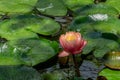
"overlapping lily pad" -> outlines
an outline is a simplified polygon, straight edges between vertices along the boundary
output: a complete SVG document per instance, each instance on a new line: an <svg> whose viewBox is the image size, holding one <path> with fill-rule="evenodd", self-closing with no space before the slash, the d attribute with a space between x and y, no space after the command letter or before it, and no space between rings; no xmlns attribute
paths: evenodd
<svg viewBox="0 0 120 80"><path fill-rule="evenodd" d="M119 12L120 14L120 5L119 4L120 0L108 0L105 2L107 6L108 5L109 5L116 8Z"/></svg>
<svg viewBox="0 0 120 80"><path fill-rule="evenodd" d="M56 22L49 18L37 17L38 16L28 15L20 15L22 16L13 17L12 19L8 19L1 22L0 23L0 36L7 39L8 40L18 39L25 38L32 38L37 37L37 36L36 32L37 33L44 35L53 35L59 31L60 27L60 25Z"/></svg>
<svg viewBox="0 0 120 80"><path fill-rule="evenodd" d="M83 50L83 54L90 54L88 53L93 52L94 56L97 57L101 58L102 57L107 53L113 51L115 51L119 49L119 43L113 40L112 40L102 37L102 33L101 35L97 35L100 33L95 32L91 33L93 32L86 34L88 35L83 35L85 36L87 41L88 41L88 43L84 49Z"/></svg>
<svg viewBox="0 0 120 80"><path fill-rule="evenodd" d="M11 1L7 0L0 0L0 14L7 14L5 13L9 14L13 14L20 13L18 14L23 13L27 13L31 11L32 11L32 10L34 7L37 1L38 0L29 0L31 1L27 0L9 0Z"/></svg>
<svg viewBox="0 0 120 80"><path fill-rule="evenodd" d="M95 15L83 16L79 16L74 19L69 28L72 30L79 31L83 33L93 31L97 31L103 33L114 33L112 34L119 35L120 33L120 25L119 27L120 23L119 19L112 17L111 17L106 14L93 14Z"/></svg>
<svg viewBox="0 0 120 80"><path fill-rule="evenodd" d="M95 30L99 31L103 33L112 33L116 35L119 35L120 33L120 20L116 18L110 18L106 21L98 22L95 23L95 25L93 25Z"/></svg>
<svg viewBox="0 0 120 80"><path fill-rule="evenodd" d="M103 17L101 21L101 18L94 17L94 18L90 16L86 17L87 16L78 16L71 24L69 28L71 30L80 32L85 38L88 42L86 46L83 50L83 54L89 54L87 53L93 52L93 54L97 57L103 57L107 52L114 51L119 49L119 43L117 42L118 38L117 36L118 34L116 33L119 33L119 27L118 23L120 21L114 18L108 17L104 19ZM105 34L103 33L110 33L107 36L107 37L103 35ZM108 36L112 38L110 40L110 38L108 38ZM112 39L113 38L116 37L116 39ZM111 34L114 36L109 35ZM112 20L112 24L111 22ZM113 23L114 21L114 25Z"/></svg>
<svg viewBox="0 0 120 80"><path fill-rule="evenodd" d="M62 1L63 0L38 0L36 7L38 10L39 11L43 14L54 16L65 16L67 12L67 9Z"/></svg>
<svg viewBox="0 0 120 80"><path fill-rule="evenodd" d="M108 5L106 5L102 3L103 4L92 4L84 6L81 8L77 10L76 9L76 14L79 15L88 15L101 14L108 14L106 15L117 17L119 15L119 11L113 7Z"/></svg>
<svg viewBox="0 0 120 80"><path fill-rule="evenodd" d="M57 54L58 48L58 44L55 42L51 41L41 38L39 39L23 39L8 41L7 43L1 44L0 49L0 65L27 65L32 66L46 61Z"/></svg>
<svg viewBox="0 0 120 80"><path fill-rule="evenodd" d="M74 11L82 7L83 6L88 5L94 3L94 1L92 0L63 0L63 1L69 9Z"/></svg>

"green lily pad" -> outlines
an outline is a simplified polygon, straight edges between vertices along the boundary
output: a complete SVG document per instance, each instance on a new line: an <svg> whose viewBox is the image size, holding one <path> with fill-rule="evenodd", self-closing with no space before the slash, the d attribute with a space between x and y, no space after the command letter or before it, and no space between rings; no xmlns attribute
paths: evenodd
<svg viewBox="0 0 120 80"><path fill-rule="evenodd" d="M9 41L6 43L1 43L0 48L0 65L23 65L21 64L26 65L33 66L40 63L44 62L56 55L58 51L58 46L57 42L51 41L41 38L39 39L25 39L15 40Z"/></svg>
<svg viewBox="0 0 120 80"><path fill-rule="evenodd" d="M87 17L85 16L77 16L71 23L68 27L70 31L71 30L78 31L79 33L79 30L82 34L88 32L94 31L93 26L92 28L92 23L94 23L94 20L92 19L88 16Z"/></svg>
<svg viewBox="0 0 120 80"><path fill-rule="evenodd" d="M69 27L70 30L80 31L81 33L85 33L93 31L97 31L103 33L111 33L117 35L119 35L120 33L120 28L119 27L120 23L119 19L112 17L109 16L105 14L93 14L95 15L83 16L79 16L75 18Z"/></svg>
<svg viewBox="0 0 120 80"><path fill-rule="evenodd" d="M21 59L25 62L25 65L29 65L32 66L37 64L40 63L44 62L56 55L58 51L58 46L57 42L51 41L41 38L39 39L23 39L11 41L8 43L15 48L20 54L21 55Z"/></svg>
<svg viewBox="0 0 120 80"><path fill-rule="evenodd" d="M116 8L119 12L120 14L120 5L119 4L120 0L108 0L104 3L107 5L109 5Z"/></svg>
<svg viewBox="0 0 120 80"><path fill-rule="evenodd" d="M115 42L117 41L112 40L102 37L102 33L100 36L100 33L94 32L90 32L92 33L89 33L85 35L84 36L87 41L87 44L83 50L82 54L90 54L88 53L93 52L93 55L96 57L101 58L107 53L113 51L117 51L119 48L119 43Z"/></svg>
<svg viewBox="0 0 120 80"><path fill-rule="evenodd" d="M78 9L83 6L88 5L94 3L94 1L92 0L63 0L63 1L69 9L74 11Z"/></svg>
<svg viewBox="0 0 120 80"><path fill-rule="evenodd" d="M67 9L64 4L61 0L38 0L36 7L38 10L39 11L43 14L54 16L65 16L67 12Z"/></svg>
<svg viewBox="0 0 120 80"><path fill-rule="evenodd" d="M97 22L93 25L94 29L103 33L112 33L116 35L119 35L120 33L120 27L119 29L120 25L120 20L115 18L109 18L109 19L105 21Z"/></svg>
<svg viewBox="0 0 120 80"><path fill-rule="evenodd" d="M30 67L20 66L0 66L0 80L41 80L40 75L36 70Z"/></svg>
<svg viewBox="0 0 120 80"><path fill-rule="evenodd" d="M7 43L0 43L0 65L20 65L24 63L20 58L21 55L15 50L17 49L11 46Z"/></svg>
<svg viewBox="0 0 120 80"><path fill-rule="evenodd" d="M20 13L18 14L22 13L26 13L32 11L32 10L34 7L37 1L38 0L29 0L31 1L25 0L10 0L12 1L6 0L0 0L0 14L6 13L11 14L13 14Z"/></svg>
<svg viewBox="0 0 120 80"><path fill-rule="evenodd" d="M31 15L20 15L22 16L13 17L15 18L5 20L1 22L0 23L0 36L7 39L7 40L11 40L23 38L30 38L37 37L37 36L36 32L37 33L44 35L53 35L59 31L60 27L60 25L56 22L49 18L43 18Z"/></svg>
<svg viewBox="0 0 120 80"><path fill-rule="evenodd" d="M99 73L99 76L103 76L107 78L107 80L119 80L120 79L119 75L120 77L120 71L118 70L112 70L108 68L104 69Z"/></svg>
<svg viewBox="0 0 120 80"><path fill-rule="evenodd" d="M76 9L76 14L79 15L88 15L101 14L106 14L110 16L118 17L119 13L120 12L116 9L114 7L103 4L89 4L91 5L87 5L77 10Z"/></svg>

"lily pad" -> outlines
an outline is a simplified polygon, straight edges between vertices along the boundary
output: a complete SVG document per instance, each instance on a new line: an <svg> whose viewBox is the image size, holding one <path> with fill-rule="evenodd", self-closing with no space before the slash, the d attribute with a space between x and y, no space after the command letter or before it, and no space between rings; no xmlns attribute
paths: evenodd
<svg viewBox="0 0 120 80"><path fill-rule="evenodd" d="M92 37L96 34L99 34L96 32L91 33L93 32L89 33L86 35L84 35L84 36L88 42L84 49L83 50L82 54L90 54L88 53L93 52L94 56L98 58L102 58L105 54L111 51L115 51L119 49L119 43L116 42L116 41L108 39L102 37L102 35L100 36L101 35L96 35L96 37Z"/></svg>
<svg viewBox="0 0 120 80"><path fill-rule="evenodd" d="M108 0L104 3L107 5L109 5L116 8L119 12L120 14L120 5L119 4L120 0Z"/></svg>
<svg viewBox="0 0 120 80"><path fill-rule="evenodd" d="M99 76L103 76L107 78L107 80L119 80L120 79L119 75L120 77L120 71L118 70L112 70L108 68L104 69L99 73Z"/></svg>
<svg viewBox="0 0 120 80"><path fill-rule="evenodd" d="M21 59L25 62L25 65L29 65L32 66L37 64L40 63L44 62L56 55L58 51L58 46L57 42L51 41L41 38L39 39L23 39L11 41L8 43L15 48L20 54L21 55Z"/></svg>
<svg viewBox="0 0 120 80"><path fill-rule="evenodd" d="M59 31L60 27L60 25L56 22L49 18L37 17L38 16L28 15L22 15L15 17L11 19L3 20L5 21L0 22L0 36L7 39L7 40L11 40L23 38L32 38L37 37L37 36L36 32L37 33L44 35L53 35Z"/></svg>
<svg viewBox="0 0 120 80"><path fill-rule="evenodd" d="M119 13L119 11L113 7L108 5L102 4L91 4L89 5L83 6L83 7L77 10L76 9L76 14L79 15L86 15L89 16L87 15L101 14L106 14L110 16L118 17Z"/></svg>
<svg viewBox="0 0 120 80"><path fill-rule="evenodd" d="M116 35L119 35L120 33L120 20L115 18L109 18L109 19L105 21L97 22L93 25L94 29L103 33L112 33Z"/></svg>
<svg viewBox="0 0 120 80"><path fill-rule="evenodd" d="M41 80L40 75L36 70L30 67L20 66L0 66L0 80Z"/></svg>
<svg viewBox="0 0 120 80"><path fill-rule="evenodd" d="M10 0L12 1L6 0L0 0L0 14L4 14L2 13L6 14L6 13L10 14L14 14L18 13L16 14L20 13L18 14L23 13L27 13L31 11L32 11L32 10L34 7L37 1L38 0L29 0L31 1L25 0Z"/></svg>
<svg viewBox="0 0 120 80"><path fill-rule="evenodd" d="M120 23L119 19L112 17L109 16L105 14L93 14L95 15L83 16L79 16L75 18L69 27L70 31L71 30L79 31L83 33L94 31L97 31L103 33L111 33L117 35L119 35L120 33L120 28L119 27Z"/></svg>
<svg viewBox="0 0 120 80"><path fill-rule="evenodd" d="M74 11L78 9L83 6L88 5L94 3L94 1L92 0L63 0L63 1L69 9Z"/></svg>
<svg viewBox="0 0 120 80"><path fill-rule="evenodd" d="M67 9L62 1L63 0L38 0L36 7L38 10L39 11L43 14L54 16L65 16L67 12Z"/></svg>
<svg viewBox="0 0 120 80"><path fill-rule="evenodd" d="M15 40L9 41L6 43L1 44L0 49L0 65L26 65L33 66L40 63L44 62L56 55L58 51L58 46L57 42L51 41L41 38L39 39L25 39Z"/></svg>
<svg viewBox="0 0 120 80"><path fill-rule="evenodd" d="M24 63L20 58L21 54L18 53L15 48L11 46L7 43L0 43L0 65L20 65Z"/></svg>

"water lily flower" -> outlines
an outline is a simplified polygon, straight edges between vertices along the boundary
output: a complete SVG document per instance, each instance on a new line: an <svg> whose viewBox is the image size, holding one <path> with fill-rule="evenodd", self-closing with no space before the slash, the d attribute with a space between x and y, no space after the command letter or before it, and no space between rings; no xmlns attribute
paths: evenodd
<svg viewBox="0 0 120 80"><path fill-rule="evenodd" d="M62 53L61 51L60 54L57 56L61 57L68 56L70 54L79 54L82 50L86 44L87 42L88 41L84 40L79 32L75 32L69 31L71 32L66 32L66 34L62 34L59 39L61 45L63 49Z"/></svg>

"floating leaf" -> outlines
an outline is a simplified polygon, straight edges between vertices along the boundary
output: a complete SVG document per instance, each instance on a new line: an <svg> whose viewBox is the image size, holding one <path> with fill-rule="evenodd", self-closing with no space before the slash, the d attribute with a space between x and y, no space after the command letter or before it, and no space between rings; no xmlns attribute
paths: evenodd
<svg viewBox="0 0 120 80"><path fill-rule="evenodd" d="M39 11L43 14L54 16L62 16L66 15L67 11L67 9L61 0L38 0L38 2L36 6L36 7L38 10Z"/></svg>
<svg viewBox="0 0 120 80"><path fill-rule="evenodd" d="M6 0L0 0L0 14L3 13L1 14L5 13L12 14L20 13L18 14L22 13L26 13L32 11L32 10L34 7L37 1L38 0L29 0L31 1L27 0L10 0L12 1Z"/></svg>
<svg viewBox="0 0 120 80"><path fill-rule="evenodd" d="M16 48L15 48L11 46L7 43L0 43L0 65L20 65L24 63L20 58L21 54L16 51Z"/></svg>
<svg viewBox="0 0 120 80"><path fill-rule="evenodd" d="M93 26L95 30L99 31L103 33L112 33L116 35L119 35L120 33L120 20L115 18L110 18L106 21L96 22Z"/></svg>
<svg viewBox="0 0 120 80"><path fill-rule="evenodd" d="M109 15L99 14L94 14L96 15L83 16L79 16L74 19L69 28L71 30L79 31L83 33L94 31L97 31L103 33L111 33L116 35L120 34L120 28L119 27L120 23L119 19L112 17L107 16Z"/></svg>
<svg viewBox="0 0 120 80"><path fill-rule="evenodd" d="M107 5L109 5L116 8L119 12L120 14L120 5L119 4L120 0L108 0L104 3Z"/></svg>
<svg viewBox="0 0 120 80"><path fill-rule="evenodd" d="M88 5L93 3L93 0L63 0L63 1L69 9L75 11L77 9L78 9L83 6Z"/></svg>
<svg viewBox="0 0 120 80"><path fill-rule="evenodd" d="M16 40L8 41L7 43L3 43L3 45L1 42L0 49L0 65L23 65L21 64L32 66L37 64L40 63L44 62L56 55L58 51L58 44L56 42L47 40L45 39L39 38L41 39L24 39Z"/></svg>
<svg viewBox="0 0 120 80"><path fill-rule="evenodd" d="M86 34L88 35L83 35L87 38L86 39L88 42L86 46L83 50L83 54L90 54L88 53L93 52L94 56L97 57L101 58L102 57L107 53L111 51L115 51L119 49L119 43L116 42L116 41L108 39L102 37L102 34L101 36L99 35L98 36L96 35L98 37L94 37L95 34L99 34L97 32L95 32L91 33L93 32ZM93 36L91 35L94 34Z"/></svg>
<svg viewBox="0 0 120 80"><path fill-rule="evenodd" d="M7 39L8 40L18 39L23 38L30 38L37 37L36 33L38 33L44 35L52 35L59 31L60 27L60 25L56 22L51 19L47 18L35 17L37 16L29 15L20 15L22 16L13 17L15 18L5 20L1 22L0 23L0 36Z"/></svg>
<svg viewBox="0 0 120 80"><path fill-rule="evenodd" d="M28 67L22 66L24 67L20 66L0 66L0 80L41 80L40 75L36 70L30 67Z"/></svg>
<svg viewBox="0 0 120 80"><path fill-rule="evenodd" d="M79 31L78 32L80 31L82 34L88 32L94 31L93 26L92 28L92 23L94 23L93 18L92 20L89 16L85 17L87 16L77 16L71 23L69 27L68 26L69 30Z"/></svg>
<svg viewBox="0 0 120 80"><path fill-rule="evenodd" d="M31 65L29 66L33 65L32 66L37 64L40 63L44 62L51 58L57 54L58 44L55 42L50 41L45 39L39 38L41 39L23 39L11 41L10 42L9 44L15 48L20 54L21 55L21 59L25 62L25 65Z"/></svg>
<svg viewBox="0 0 120 80"><path fill-rule="evenodd" d="M101 14L106 14L110 16L118 17L119 13L115 8L104 4L89 4L91 5L87 5L77 10L76 9L76 14L79 15L88 15Z"/></svg>
<svg viewBox="0 0 120 80"><path fill-rule="evenodd" d="M120 76L119 78L120 74L120 71L118 70L112 70L108 68L104 69L99 73L99 76L103 76L107 78L107 80L120 80Z"/></svg>

